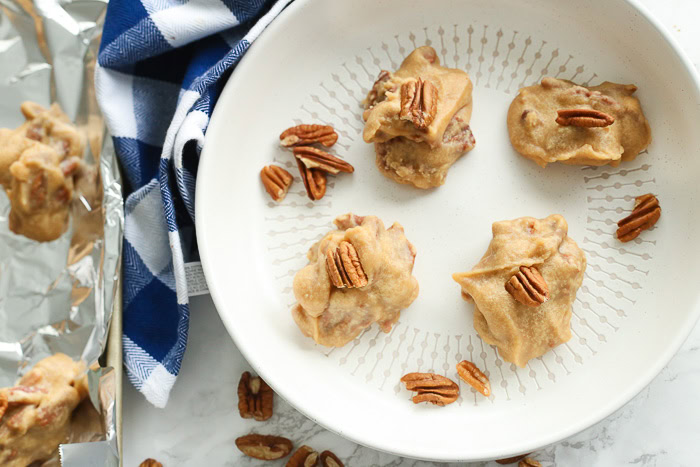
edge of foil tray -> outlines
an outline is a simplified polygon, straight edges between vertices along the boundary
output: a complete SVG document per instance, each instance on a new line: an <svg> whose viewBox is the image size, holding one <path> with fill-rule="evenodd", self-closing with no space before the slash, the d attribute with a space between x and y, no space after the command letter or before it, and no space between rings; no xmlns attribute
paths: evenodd
<svg viewBox="0 0 700 467"><path fill-rule="evenodd" d="M120 467L123 465L122 421L122 398L123 392L122 347L122 291L121 266L118 275L118 281L107 345L106 354L106 361L108 365L115 369L116 387L115 401L116 407L116 421L117 439L119 454L119 463Z"/></svg>

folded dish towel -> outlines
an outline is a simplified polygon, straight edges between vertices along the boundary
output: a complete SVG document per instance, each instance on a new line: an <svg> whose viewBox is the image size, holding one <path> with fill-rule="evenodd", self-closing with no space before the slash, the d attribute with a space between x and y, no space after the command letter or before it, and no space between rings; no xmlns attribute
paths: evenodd
<svg viewBox="0 0 700 467"><path fill-rule="evenodd" d="M98 98L124 172L126 200L125 208L126 218L123 251L124 360L129 380L156 406L164 407L179 371L187 342L189 322L188 299L183 246L195 242L182 233L193 229L195 180L199 155L211 113L228 74L256 38L291 0L195 0L180 2L153 0L121 0L108 3L95 80Z"/></svg>

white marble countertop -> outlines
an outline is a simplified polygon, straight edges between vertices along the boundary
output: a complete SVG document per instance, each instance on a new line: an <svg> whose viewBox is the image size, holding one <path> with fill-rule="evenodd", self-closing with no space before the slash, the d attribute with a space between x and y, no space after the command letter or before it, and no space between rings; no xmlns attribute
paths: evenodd
<svg viewBox="0 0 700 467"><path fill-rule="evenodd" d="M179 377L166 409L154 409L125 379L124 398L124 466L134 467L147 457L156 458L167 467L184 465L231 466L264 465L283 465L282 461L272 464L245 458L233 444L237 437L250 432L285 434L298 446L305 443L319 450L331 449L350 466L425 466L433 463L405 459L359 446L323 429L306 418L277 396L274 417L265 423L242 419L238 414L236 389L241 373L250 368L223 327L210 297L202 296L191 299L191 324L188 347ZM678 353L652 383L624 407L596 425L567 440L539 451L534 456L545 466L685 466L698 465L697 444L700 436L700 325L694 331ZM696 66L700 66L700 0L641 0L663 22L685 49Z"/></svg>

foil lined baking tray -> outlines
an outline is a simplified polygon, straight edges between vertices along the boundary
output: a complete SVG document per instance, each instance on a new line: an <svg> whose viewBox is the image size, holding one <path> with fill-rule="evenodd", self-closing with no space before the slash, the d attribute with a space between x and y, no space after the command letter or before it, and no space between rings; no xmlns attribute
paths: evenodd
<svg viewBox="0 0 700 467"><path fill-rule="evenodd" d="M120 333L115 330L107 359L118 367L99 366L98 359L106 350L110 322L117 295L124 215L121 182L114 150L96 101L93 76L107 1L37 0L0 0L0 127L15 128L24 121L19 109L22 101L34 101L46 107L57 101L87 141L84 162L98 166L103 192L101 203L81 197L82 216L74 216L67 231L57 240L41 243L14 234L8 229L9 201L4 192L0 192L0 350L0 387L9 386L41 359L58 352L83 360L91 367L88 376L91 400L100 423L71 434L71 442L93 441L90 445L74 444L63 445L61 454L65 465L117 465L119 461L117 441L118 397L121 378L121 350Z"/></svg>

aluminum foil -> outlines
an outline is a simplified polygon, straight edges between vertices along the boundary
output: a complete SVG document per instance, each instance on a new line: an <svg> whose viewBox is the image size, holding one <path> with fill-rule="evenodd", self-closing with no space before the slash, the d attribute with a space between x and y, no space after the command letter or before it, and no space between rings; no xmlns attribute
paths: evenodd
<svg viewBox="0 0 700 467"><path fill-rule="evenodd" d="M71 433L71 439L79 442L100 440L83 453L103 446L100 457L82 457L79 449L67 449L73 458L82 460L63 465L117 465L114 371L95 365L105 348L117 286L123 231L123 202L121 184L114 151L96 101L93 80L95 64L107 2L95 0L0 0L0 127L15 128L25 120L19 110L20 103L29 99L46 107L57 101L86 138L85 162L98 166L104 196L81 196L79 206L73 209L69 230L56 241L41 243L11 233L8 228L9 200L0 189L0 387L10 386L41 359L58 352L83 360L92 368L88 376L92 405L99 418L102 433L95 435L94 427L82 433ZM88 459L105 459L97 463Z"/></svg>

